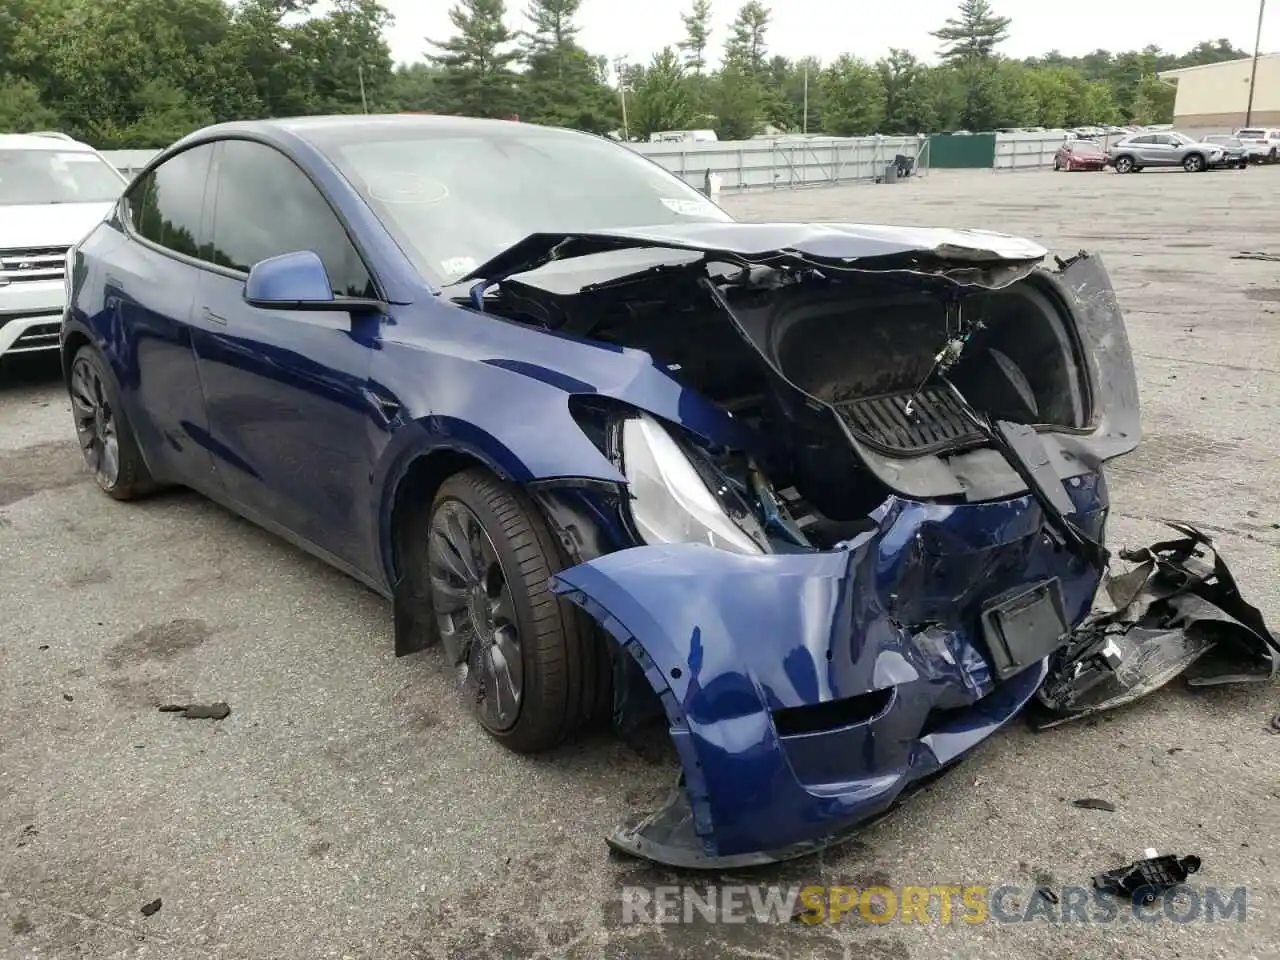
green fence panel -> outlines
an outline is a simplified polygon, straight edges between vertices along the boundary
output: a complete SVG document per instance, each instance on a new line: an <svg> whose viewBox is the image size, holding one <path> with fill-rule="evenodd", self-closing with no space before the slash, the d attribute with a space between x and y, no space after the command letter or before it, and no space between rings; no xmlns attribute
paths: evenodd
<svg viewBox="0 0 1280 960"><path fill-rule="evenodd" d="M996 136L993 132L988 134L960 135L941 134L929 136L929 164L930 168L957 169L990 169L994 167Z"/></svg>

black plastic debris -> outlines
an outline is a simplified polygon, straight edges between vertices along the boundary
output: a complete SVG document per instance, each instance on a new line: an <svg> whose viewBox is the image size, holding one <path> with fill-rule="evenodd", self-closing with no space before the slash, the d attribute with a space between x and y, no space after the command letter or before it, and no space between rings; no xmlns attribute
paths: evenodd
<svg viewBox="0 0 1280 960"><path fill-rule="evenodd" d="M1047 887L1036 887L1035 894L1048 903L1055 904L1059 904L1059 898L1055 891Z"/></svg>
<svg viewBox="0 0 1280 960"><path fill-rule="evenodd" d="M1270 725L1270 732L1277 734L1280 734L1280 714L1276 714L1271 718Z"/></svg>
<svg viewBox="0 0 1280 960"><path fill-rule="evenodd" d="M1198 871L1201 865L1200 857L1192 855L1180 858L1173 855L1156 856L1154 850L1149 850L1147 858L1117 869L1101 873L1094 877L1094 887L1118 897L1124 897L1132 902L1152 903L1162 892L1185 882L1188 876Z"/></svg>
<svg viewBox="0 0 1280 960"><path fill-rule="evenodd" d="M1081 799L1073 800L1072 804L1078 808L1096 810L1108 812L1116 812L1117 808L1114 804L1106 800L1098 798L1083 798Z"/></svg>
<svg viewBox="0 0 1280 960"><path fill-rule="evenodd" d="M222 720L231 714L231 709L226 702L216 702L211 704L167 704L157 707L160 712L179 713L187 719L201 719Z"/></svg>
<svg viewBox="0 0 1280 960"><path fill-rule="evenodd" d="M143 916L149 917L158 912L162 906L162 898L156 898L156 899L143 905L140 910Z"/></svg>
<svg viewBox="0 0 1280 960"><path fill-rule="evenodd" d="M1126 704L1157 690L1181 674L1194 686L1273 680L1280 660L1280 642L1270 633L1259 610L1244 600L1233 577L1208 536L1189 524L1168 522L1183 537L1120 553L1121 560L1138 565L1124 573L1108 577L1104 587L1115 609L1091 614L1051 660L1048 674L1027 715L1035 728L1043 729Z"/></svg>

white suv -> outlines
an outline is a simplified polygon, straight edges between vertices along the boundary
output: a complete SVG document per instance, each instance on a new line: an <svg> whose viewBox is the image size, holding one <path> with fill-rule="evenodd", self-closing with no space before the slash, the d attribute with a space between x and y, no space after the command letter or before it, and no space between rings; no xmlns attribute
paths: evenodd
<svg viewBox="0 0 1280 960"><path fill-rule="evenodd" d="M35 134L0 134L0 359L7 355L57 349L65 300L64 273L68 251L105 217L128 181L93 148L56 132Z"/></svg>
<svg viewBox="0 0 1280 960"><path fill-rule="evenodd" d="M1268 128L1245 128L1237 131L1234 135L1245 147L1250 159L1256 162L1276 163L1280 154L1280 129Z"/></svg>

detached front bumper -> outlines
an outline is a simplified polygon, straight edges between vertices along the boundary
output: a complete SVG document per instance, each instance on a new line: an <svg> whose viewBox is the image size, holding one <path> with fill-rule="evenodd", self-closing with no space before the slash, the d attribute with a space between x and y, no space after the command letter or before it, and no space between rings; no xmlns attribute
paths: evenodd
<svg viewBox="0 0 1280 960"><path fill-rule="evenodd" d="M589 611L638 663L663 704L683 770L682 787L665 808L609 838L615 848L675 866L721 868L787 859L825 847L889 808L910 787L961 757L1017 714L1045 678L1043 657L1000 679L982 634L981 613L990 600L1024 586L1057 579L1066 622L1074 627L1088 613L1103 570L1047 537L1044 514L1033 496L998 502L948 506L890 498L871 516L877 527L832 552L747 557L693 544L647 546L619 551L569 569L556 578L555 590ZM1099 473L1087 473L1064 484L1075 508L1072 519L1083 532L1100 542L1107 509L1105 485Z"/></svg>

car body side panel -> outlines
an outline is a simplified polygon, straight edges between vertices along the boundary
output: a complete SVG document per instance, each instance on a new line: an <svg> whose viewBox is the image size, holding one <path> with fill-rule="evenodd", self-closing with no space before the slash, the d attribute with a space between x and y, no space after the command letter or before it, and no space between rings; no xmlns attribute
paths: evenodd
<svg viewBox="0 0 1280 960"><path fill-rule="evenodd" d="M877 529L832 552L748 557L693 544L646 546L612 553L562 572L554 589L588 610L641 663L664 704L684 770L695 825L708 854L723 856L776 849L821 837L887 808L907 785L951 762L1010 719L1033 694L1043 676L1043 661L996 685L976 625L984 601L1004 590L1056 577L1062 586L1069 622L1078 623L1089 611L1102 569L1056 547L1044 534L1043 515L1032 497L998 503L945 506L890 499L874 514ZM879 717L841 727L780 736L773 713L892 689L894 697ZM1102 478L1090 476L1068 486L1082 528L1100 537L1107 510Z"/></svg>
<svg viewBox="0 0 1280 960"><path fill-rule="evenodd" d="M87 333L106 358L116 378L127 413L154 477L204 488L217 485L212 463L200 439L208 429L188 324L199 270L130 240L109 221L96 228L80 243L73 272L85 272L84 278L75 277L68 318Z"/></svg>

